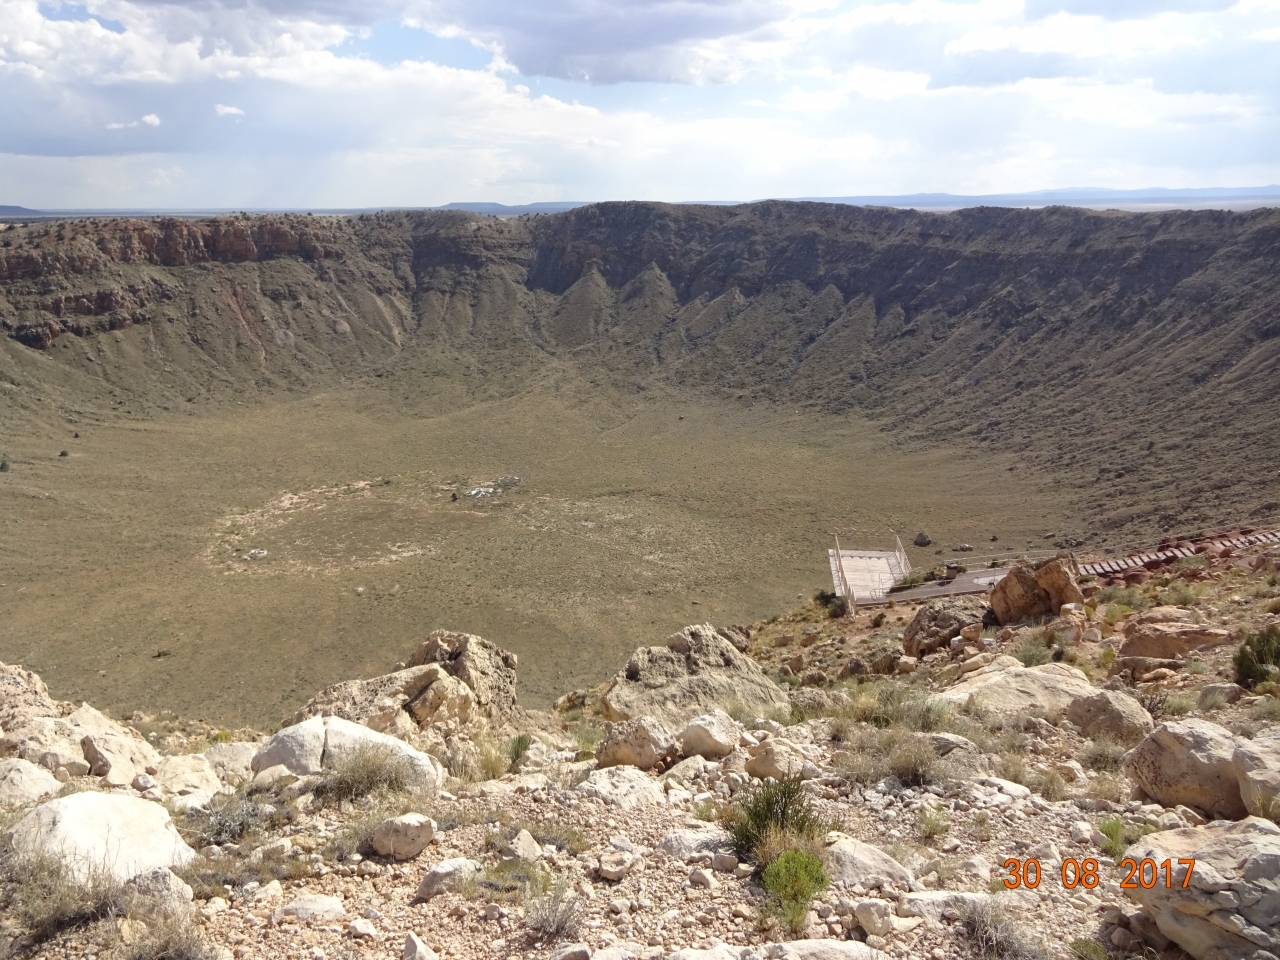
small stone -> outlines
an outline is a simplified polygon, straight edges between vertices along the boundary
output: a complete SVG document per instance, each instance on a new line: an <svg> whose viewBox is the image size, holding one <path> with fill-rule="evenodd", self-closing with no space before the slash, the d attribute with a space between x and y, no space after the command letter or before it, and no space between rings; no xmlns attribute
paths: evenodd
<svg viewBox="0 0 1280 960"><path fill-rule="evenodd" d="M551 960L591 960L591 950L585 943L572 943L559 945L551 955Z"/></svg>
<svg viewBox="0 0 1280 960"><path fill-rule="evenodd" d="M426 945L416 933L409 932L406 937L401 960L439 960L438 956L431 948Z"/></svg>
<svg viewBox="0 0 1280 960"><path fill-rule="evenodd" d="M696 868L688 875L688 881L691 885L704 887L712 890L717 889L720 885L711 872L702 868Z"/></svg>
<svg viewBox="0 0 1280 960"><path fill-rule="evenodd" d="M377 931L373 925L369 920L362 918L357 918L348 925L348 934L354 938L361 939L371 939L377 937Z"/></svg>

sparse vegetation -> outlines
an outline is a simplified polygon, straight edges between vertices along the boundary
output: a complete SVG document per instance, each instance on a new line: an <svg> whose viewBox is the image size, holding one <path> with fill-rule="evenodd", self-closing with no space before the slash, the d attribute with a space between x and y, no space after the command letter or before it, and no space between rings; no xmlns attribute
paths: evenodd
<svg viewBox="0 0 1280 960"><path fill-rule="evenodd" d="M797 934L803 931L807 915L814 896L828 886L829 882L819 858L807 850L789 850L783 853L764 869L762 876L762 884L771 897L775 908L791 930Z"/></svg>
<svg viewBox="0 0 1280 960"><path fill-rule="evenodd" d="M1101 772L1114 772L1120 769L1121 761L1127 749L1124 745L1106 737L1099 737L1087 742L1079 753L1079 759L1082 764L1089 769Z"/></svg>
<svg viewBox="0 0 1280 960"><path fill-rule="evenodd" d="M1071 942L1068 947L1072 954L1082 960L1110 960L1112 953L1101 943L1095 939L1089 939L1079 938Z"/></svg>
<svg viewBox="0 0 1280 960"><path fill-rule="evenodd" d="M949 831L951 824L951 817L945 808L931 805L924 805L917 812L917 829L921 837L926 840L931 839L944 835Z"/></svg>
<svg viewBox="0 0 1280 960"><path fill-rule="evenodd" d="M103 870L90 869L85 876L77 877L55 857L30 854L19 855L6 845L0 852L0 894L3 898L3 906L17 918L31 942L39 943L70 929L109 917L124 916L127 912L128 898L122 885Z"/></svg>
<svg viewBox="0 0 1280 960"><path fill-rule="evenodd" d="M122 946L118 955L121 960L216 960L218 953L204 940L186 917L168 916L148 922L146 932L137 942Z"/></svg>
<svg viewBox="0 0 1280 960"><path fill-rule="evenodd" d="M559 875L545 895L529 899L525 906L526 924L535 940L550 943L576 939L581 928L583 912L581 902L570 886L570 878L566 875Z"/></svg>
<svg viewBox="0 0 1280 960"><path fill-rule="evenodd" d="M533 742L532 735L525 733L521 733L512 738L508 746L507 757L510 765L514 766L528 749L532 746Z"/></svg>
<svg viewBox="0 0 1280 960"><path fill-rule="evenodd" d="M1101 849L1114 859L1118 861L1129 844L1125 836L1125 824L1121 816L1113 816L1102 819L1097 825L1098 829L1107 839L1102 845Z"/></svg>
<svg viewBox="0 0 1280 960"><path fill-rule="evenodd" d="M1273 624L1265 629L1249 635L1243 640L1234 658L1236 682L1247 688L1251 688L1280 672L1280 627Z"/></svg>
<svg viewBox="0 0 1280 960"><path fill-rule="evenodd" d="M802 782L797 776L748 788L740 793L740 798L722 810L721 821L732 837L735 849L741 859L766 867L785 850L816 842L831 826L815 811L809 798L802 789Z"/></svg>
<svg viewBox="0 0 1280 960"><path fill-rule="evenodd" d="M1017 649L1013 652L1013 656L1029 667L1042 665L1050 662L1050 651L1042 636L1032 635L1023 641Z"/></svg>
<svg viewBox="0 0 1280 960"><path fill-rule="evenodd" d="M987 898L970 909L962 919L962 928L965 938L981 960L1049 960L1052 952L1045 943L1033 938L1028 931L1024 922L1010 913L997 899Z"/></svg>
<svg viewBox="0 0 1280 960"><path fill-rule="evenodd" d="M421 779L407 758L392 747L381 744L363 744L343 754L331 769L323 773L312 791L319 802L328 803L356 800L378 792L405 792L417 786Z"/></svg>

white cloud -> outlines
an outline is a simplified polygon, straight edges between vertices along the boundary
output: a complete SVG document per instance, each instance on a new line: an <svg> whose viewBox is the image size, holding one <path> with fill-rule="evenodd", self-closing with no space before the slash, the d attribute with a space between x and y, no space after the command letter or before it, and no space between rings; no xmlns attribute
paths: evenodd
<svg viewBox="0 0 1280 960"><path fill-rule="evenodd" d="M430 204L459 199L736 198L940 190L982 192L1062 186L1229 185L1280 181L1280 65L1268 40L1280 40L1280 0L1145 0L1104 10L1100 0L609 0L368 0L192 0L85 0L87 13L124 27L121 33L93 20L47 20L35 0L0 0L0 177L38 193L16 200L31 206L95 205L128 203L179 206ZM432 51L426 31L484 48L487 66L461 69L413 52L414 36ZM409 46L378 57L373 45L389 20ZM116 131L153 127L145 138ZM253 114L253 124L219 123ZM122 155L135 141L149 152Z"/></svg>

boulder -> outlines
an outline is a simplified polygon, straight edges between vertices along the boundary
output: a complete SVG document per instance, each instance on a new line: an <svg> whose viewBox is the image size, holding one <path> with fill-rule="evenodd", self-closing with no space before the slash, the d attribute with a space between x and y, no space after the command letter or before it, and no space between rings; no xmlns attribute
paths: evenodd
<svg viewBox="0 0 1280 960"><path fill-rule="evenodd" d="M967 675L959 682L930 699L962 706L972 697L976 703L993 712L1004 715L1025 714L1034 710L1066 711L1075 700L1092 696L1096 691L1082 672L1065 664L1053 663L1027 668L1012 657L1002 656L987 666Z"/></svg>
<svg viewBox="0 0 1280 960"><path fill-rule="evenodd" d="M740 739L740 731L738 725L728 714L721 710L715 710L709 713L693 718L685 728L680 738L682 755L688 757L697 755L710 760L718 760L730 754L738 744Z"/></svg>
<svg viewBox="0 0 1280 960"><path fill-rule="evenodd" d="M1050 613L1059 613L1062 607L1068 604L1083 604L1085 599L1077 581L1079 569L1074 560L1066 556L1060 556L1038 566L1034 572L1037 585L1049 595L1051 607Z"/></svg>
<svg viewBox="0 0 1280 960"><path fill-rule="evenodd" d="M415 932L408 932L406 936L401 955L401 960L439 960L438 956Z"/></svg>
<svg viewBox="0 0 1280 960"><path fill-rule="evenodd" d="M192 888L168 868L158 867L135 875L125 885L128 892L140 899L141 903L135 904L130 914L150 922L151 918L180 917L186 915L191 907L194 897Z"/></svg>
<svg viewBox="0 0 1280 960"><path fill-rule="evenodd" d="M1120 658L1142 657L1157 659L1181 659L1200 647L1223 645L1232 642L1231 634L1229 630L1188 622L1150 621L1130 621L1123 629L1124 639L1118 652Z"/></svg>
<svg viewBox="0 0 1280 960"><path fill-rule="evenodd" d="M625 809L662 804L665 798L663 789L659 782L633 766L617 766L592 771L584 781L574 789L584 797L599 799L608 804Z"/></svg>
<svg viewBox="0 0 1280 960"><path fill-rule="evenodd" d="M902 645L896 636L872 635L858 642L851 657L841 668L839 676L845 679L858 676L891 674L895 672L902 650Z"/></svg>
<svg viewBox="0 0 1280 960"><path fill-rule="evenodd" d="M801 775L808 758L794 742L784 738L772 736L762 743L748 749L749 758L745 766L746 772L754 777L781 779Z"/></svg>
<svg viewBox="0 0 1280 960"><path fill-rule="evenodd" d="M527 829L521 829L502 851L503 859L517 859L532 862L539 860L544 855L541 847Z"/></svg>
<svg viewBox="0 0 1280 960"><path fill-rule="evenodd" d="M191 861L196 854L180 837L167 810L159 804L131 796L92 792L83 792L46 802L29 813L8 831L10 842L19 855L37 855L58 858L78 881L84 882L97 871L103 871L121 883L150 869L179 867Z"/></svg>
<svg viewBox="0 0 1280 960"><path fill-rule="evenodd" d="M981 907L987 899L987 895L978 893L939 890L907 893L897 903L897 912L899 917L921 917L940 924L944 919L951 920L963 919L975 909Z"/></svg>
<svg viewBox="0 0 1280 960"><path fill-rule="evenodd" d="M255 774L272 767L283 766L295 775L301 776L321 773L326 734L324 720L318 715L302 722L285 727L265 742L257 751L251 765Z"/></svg>
<svg viewBox="0 0 1280 960"><path fill-rule="evenodd" d="M675 729L681 729L692 718L735 703L762 716L790 706L787 696L778 686L766 677L755 662L740 651L710 624L688 626L668 639L665 646L643 648L635 651L625 667L612 681L599 704L607 720L619 721L648 715Z"/></svg>
<svg viewBox="0 0 1280 960"><path fill-rule="evenodd" d="M902 648L907 656L921 658L938 649L947 646L951 639L960 635L963 628L976 622L980 623L986 610L986 604L975 596L956 596L930 600L922 606L903 633Z"/></svg>
<svg viewBox="0 0 1280 960"><path fill-rule="evenodd" d="M1026 566L1016 565L992 588L990 599L991 607L1000 625L1016 623L1034 617L1055 613L1049 594L1037 582L1034 572Z"/></svg>
<svg viewBox="0 0 1280 960"><path fill-rule="evenodd" d="M287 721L288 726L296 725L311 717L337 716L350 721L363 724L381 732L392 732L398 727L400 717L408 704L423 693L442 673L439 667L422 665L366 680L349 680L332 685L322 690Z"/></svg>
<svg viewBox="0 0 1280 960"><path fill-rule="evenodd" d="M8 731L36 717L59 717L63 714L62 705L51 698L44 682L38 675L19 666L0 663L0 730Z"/></svg>
<svg viewBox="0 0 1280 960"><path fill-rule="evenodd" d="M1175 868L1170 886L1165 885L1163 872L1151 889L1138 884L1125 892L1153 918L1160 932L1197 960L1268 960L1280 954L1280 892L1275 879L1280 875L1280 827L1261 818L1251 817L1240 822L1162 831L1141 838L1126 850L1125 856L1136 860L1153 859L1158 865L1169 859ZM1178 860L1195 860L1190 879L1186 882L1186 868Z"/></svg>
<svg viewBox="0 0 1280 960"><path fill-rule="evenodd" d="M823 855L828 875L833 882L845 882L848 886L861 885L864 889L881 888L891 888L901 891L908 890L912 877L908 870L887 854L875 847L852 838L842 836L826 848Z"/></svg>
<svg viewBox="0 0 1280 960"><path fill-rule="evenodd" d="M272 912L272 921L278 925L282 920L291 918L302 921L337 921L345 918L346 914L342 899L338 897L318 894L303 894Z"/></svg>
<svg viewBox="0 0 1280 960"><path fill-rule="evenodd" d="M447 673L463 683L472 693L478 713L499 725L513 717L516 707L517 656L478 636L441 630L430 633L428 639L407 661L406 668L433 663L439 663Z"/></svg>
<svg viewBox="0 0 1280 960"><path fill-rule="evenodd" d="M57 793L63 786L49 771L38 765L19 758L11 758L0 761L0 808L6 807L31 805Z"/></svg>
<svg viewBox="0 0 1280 960"><path fill-rule="evenodd" d="M623 850L613 850L600 855L598 873L602 879L612 882L619 882L638 867L641 863L641 858L635 853Z"/></svg>
<svg viewBox="0 0 1280 960"><path fill-rule="evenodd" d="M16 756L42 766L53 772L63 766L70 776L83 776L89 774L90 764L86 759L82 742L87 734L112 734L130 738L137 735L131 730L112 720L86 703L64 717L36 717L16 726L0 739L0 756Z"/></svg>
<svg viewBox="0 0 1280 960"><path fill-rule="evenodd" d="M436 824L433 820L421 813L410 813L385 820L375 828L371 842L373 848L379 855L392 857L397 860L407 860L418 856L432 840L436 831Z"/></svg>
<svg viewBox="0 0 1280 960"><path fill-rule="evenodd" d="M1150 733L1154 727L1153 719L1146 709L1133 697L1121 692L1112 690L1099 690L1089 696L1081 697L1072 701L1065 712L1065 718L1081 729L1086 736L1093 738L1104 736L1119 740L1132 742Z"/></svg>
<svg viewBox="0 0 1280 960"><path fill-rule="evenodd" d="M1236 774L1243 803L1250 814L1272 820L1280 820L1280 726L1272 726L1252 740L1240 740L1233 754L1232 764Z"/></svg>
<svg viewBox="0 0 1280 960"><path fill-rule="evenodd" d="M1148 797L1166 807L1174 807L1180 804L1197 809L1212 819L1240 820L1247 815L1233 758L1238 745L1237 739L1228 730L1205 720L1187 719L1163 723L1124 757L1124 771Z"/></svg>
<svg viewBox="0 0 1280 960"><path fill-rule="evenodd" d="M415 896L415 900L428 900L437 895L454 890L475 877L481 868L481 864L466 858L453 858L439 862L427 872L417 889Z"/></svg>
<svg viewBox="0 0 1280 960"><path fill-rule="evenodd" d="M102 777L104 784L114 787L129 786L137 775L157 768L161 758L157 751L138 736L119 732L85 734L81 741L84 759L90 764L90 775Z"/></svg>
<svg viewBox="0 0 1280 960"><path fill-rule="evenodd" d="M328 717L323 720L325 731L325 743L322 760L322 769L330 769L357 751L370 747L380 747L404 762L413 770L423 788L432 791L437 790L447 777L442 765L433 757L412 747L396 737L374 731L362 725L337 717Z"/></svg>
<svg viewBox="0 0 1280 960"><path fill-rule="evenodd" d="M253 778L252 760L259 748L258 744L245 742L216 743L204 751L203 755L209 763L220 780L232 786L237 786Z"/></svg>
<svg viewBox="0 0 1280 960"><path fill-rule="evenodd" d="M471 723L477 716L475 695L464 682L447 673L441 664L429 664L428 668L440 674L418 697L408 704L409 714L420 728L442 724L459 729Z"/></svg>
<svg viewBox="0 0 1280 960"><path fill-rule="evenodd" d="M162 757L156 766L155 780L162 790L175 795L186 795L198 792L215 793L222 789L222 783L212 765L204 755L197 754Z"/></svg>
<svg viewBox="0 0 1280 960"><path fill-rule="evenodd" d="M722 828L711 826L704 828L679 828L668 831L659 842L658 849L681 861L686 861L694 855L706 853L713 854L727 853L733 850L732 837Z"/></svg>
<svg viewBox="0 0 1280 960"><path fill-rule="evenodd" d="M675 740L661 722L647 716L643 716L611 724L596 750L597 765L602 768L623 765L649 770L673 756L676 750Z"/></svg>

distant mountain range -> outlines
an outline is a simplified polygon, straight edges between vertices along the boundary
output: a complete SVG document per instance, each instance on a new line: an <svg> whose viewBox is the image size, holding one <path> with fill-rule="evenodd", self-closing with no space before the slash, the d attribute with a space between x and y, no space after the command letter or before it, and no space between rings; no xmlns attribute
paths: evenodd
<svg viewBox="0 0 1280 960"><path fill-rule="evenodd" d="M1103 188L1068 188L1018 193L979 195L958 195L946 193L780 198L794 201L931 210L952 210L982 206L1019 208L1052 206L1109 207L1136 209L1209 208L1219 205L1225 208L1280 205L1280 185L1254 187L1169 189L1153 188L1122 190ZM566 212L598 201L550 201L519 205L508 205L486 201L456 202L437 207L295 208L252 208L244 211L254 213L312 212L319 214L352 214L396 210L457 210L502 217ZM47 217L101 215L153 217L168 216L199 218L234 212L231 208L177 209L66 209L34 210L23 207L0 205L0 217ZM679 202L683 205L729 206L758 201L711 200Z"/></svg>

